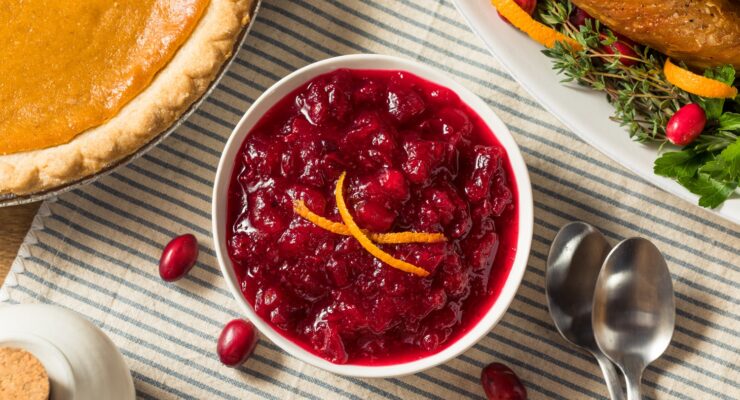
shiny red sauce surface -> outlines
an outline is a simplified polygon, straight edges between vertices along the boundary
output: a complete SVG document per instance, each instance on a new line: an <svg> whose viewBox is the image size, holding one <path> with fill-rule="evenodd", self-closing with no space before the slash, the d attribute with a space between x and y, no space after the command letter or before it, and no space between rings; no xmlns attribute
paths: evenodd
<svg viewBox="0 0 740 400"><path fill-rule="evenodd" d="M244 141L229 184L228 250L245 296L258 315L286 337L311 352L337 364L385 365L411 361L439 352L474 326L495 301L510 271L516 249L517 225L517 194L508 158L488 127L454 92L403 71L342 70L316 77L285 97L263 116ZM347 171L344 196L358 226L372 232L444 232L446 243L379 245L388 253L431 272L424 278L395 269L367 253L354 238L330 233L293 213L293 201L300 199L315 213L340 222L333 192L341 172Z"/></svg>

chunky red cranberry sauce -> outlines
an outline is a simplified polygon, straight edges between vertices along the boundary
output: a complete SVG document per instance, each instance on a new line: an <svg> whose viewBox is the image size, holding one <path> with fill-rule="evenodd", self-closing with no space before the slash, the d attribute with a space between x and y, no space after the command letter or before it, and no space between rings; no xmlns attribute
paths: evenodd
<svg viewBox="0 0 740 400"><path fill-rule="evenodd" d="M264 320L300 346L332 362L380 365L410 361L438 352L472 327L492 304L508 274L516 247L516 192L507 156L483 121L451 91L403 71L371 71L342 69L317 77L284 98L262 117L242 145L229 189L228 249L245 297ZM387 253L431 272L424 278L400 271L374 258L352 237L333 234L293 213L293 200L303 200L311 211L340 223L333 192L341 172L348 171L344 197L358 226L371 232L442 232L448 240L441 243L380 245Z"/></svg>

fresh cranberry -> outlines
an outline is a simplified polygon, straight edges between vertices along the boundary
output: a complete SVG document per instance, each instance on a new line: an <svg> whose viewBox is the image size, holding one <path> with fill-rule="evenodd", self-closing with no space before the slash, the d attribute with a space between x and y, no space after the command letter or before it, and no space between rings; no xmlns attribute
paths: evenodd
<svg viewBox="0 0 740 400"><path fill-rule="evenodd" d="M161 278L169 283L180 279L188 274L197 261L199 251L197 239L191 234L185 234L174 238L166 245L162 253L159 263L159 273Z"/></svg>
<svg viewBox="0 0 740 400"><path fill-rule="evenodd" d="M495 298L489 288L498 287L507 276L516 236L514 207L516 191L507 178L510 172L505 155L484 122L451 91L405 72L339 70L317 77L299 88L270 109L248 135L239 154L229 190L228 251L245 297L258 316L280 333L318 356L335 363L387 364L418 358L440 351L470 329L490 307ZM359 226L373 232L444 232L446 242L380 244L385 252L427 270L430 276L423 278L391 267L366 251L354 237L332 233L293 212L293 202L300 199L314 212L333 222L341 222L334 195L337 179L344 170L347 174L344 193L350 212Z"/></svg>
<svg viewBox="0 0 740 400"><path fill-rule="evenodd" d="M482 369L481 378L481 383L489 400L527 400L527 395L526 390L517 376L510 368L500 363L491 363Z"/></svg>
<svg viewBox="0 0 740 400"><path fill-rule="evenodd" d="M526 12L531 16L534 12L537 6L537 0L515 0L516 3ZM498 12L499 17L504 21L508 23L510 23L510 21L499 13Z"/></svg>
<svg viewBox="0 0 740 400"><path fill-rule="evenodd" d="M586 26L586 20L589 19L593 21L596 20L584 10L580 8L575 8L569 19L572 24L577 27Z"/></svg>
<svg viewBox="0 0 740 400"><path fill-rule="evenodd" d="M253 325L242 319L234 319L225 325L218 339L217 346L217 353L221 362L230 367L237 367L244 363L252 353L258 341L258 336Z"/></svg>
<svg viewBox="0 0 740 400"><path fill-rule="evenodd" d="M666 126L666 136L669 141L675 145L684 146L693 142L703 131L707 121L705 113L701 106L695 103L690 103L680 108L669 120Z"/></svg>
<svg viewBox="0 0 740 400"><path fill-rule="evenodd" d="M618 36L616 41L609 45L603 45L599 48L602 52L611 55L617 55L620 63L627 67L635 65L638 61L636 60L639 56L635 50L635 43L625 37ZM602 34L600 36L603 41L608 37ZM607 58L607 61L611 61L612 58Z"/></svg>

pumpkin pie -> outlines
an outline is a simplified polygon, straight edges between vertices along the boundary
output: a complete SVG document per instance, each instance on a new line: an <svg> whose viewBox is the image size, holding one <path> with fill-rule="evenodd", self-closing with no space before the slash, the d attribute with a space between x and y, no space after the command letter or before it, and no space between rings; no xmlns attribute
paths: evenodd
<svg viewBox="0 0 740 400"><path fill-rule="evenodd" d="M170 126L205 92L231 54L236 40L249 20L253 0L139 0L135 1L79 0L52 2L41 0L7 0L0 10L0 89L0 194L23 194L51 189L89 176L132 154Z"/></svg>

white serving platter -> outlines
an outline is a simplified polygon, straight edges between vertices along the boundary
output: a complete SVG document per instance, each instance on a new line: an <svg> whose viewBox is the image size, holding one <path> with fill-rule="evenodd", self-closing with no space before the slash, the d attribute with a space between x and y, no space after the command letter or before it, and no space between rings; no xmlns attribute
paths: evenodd
<svg viewBox="0 0 740 400"><path fill-rule="evenodd" d="M527 36L499 18L495 9L488 0L453 0L454 4L467 21L471 28L484 42L494 56L525 89L566 126L586 142L644 179L664 190L685 200L694 207L698 207L698 197L672 180L653 174L653 163L657 155L657 147L639 144L631 140L626 129L608 118L613 114L613 108L607 101L603 93L560 84L562 77L553 70L551 60L541 53L543 48ZM719 216L740 224L740 198L735 197L726 201L723 205L713 210Z"/></svg>

